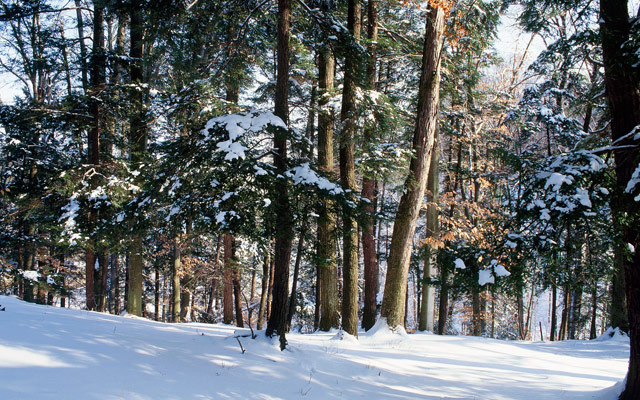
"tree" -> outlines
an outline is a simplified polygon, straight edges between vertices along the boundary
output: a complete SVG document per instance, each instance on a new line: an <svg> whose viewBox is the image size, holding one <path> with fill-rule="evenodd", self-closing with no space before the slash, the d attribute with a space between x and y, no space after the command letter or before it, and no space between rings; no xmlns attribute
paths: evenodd
<svg viewBox="0 0 640 400"><path fill-rule="evenodd" d="M287 180L281 179L276 182L276 211L274 269L274 280L272 305L266 331L268 338L279 334L281 350L286 347L286 320L287 314L290 259L292 246L293 224L288 194ZM274 114L287 124L288 121L289 65L289 48L291 9L290 0L278 0L277 49L277 76ZM276 151L274 158L274 165L278 173L284 173L287 166L287 130L280 128L275 130L274 139L274 147Z"/></svg>
<svg viewBox="0 0 640 400"><path fill-rule="evenodd" d="M640 398L640 251L640 228L637 223L639 216L637 203L638 197L633 197L633 176L637 181L639 157L639 142L638 127L640 123L640 93L638 84L640 78L634 65L638 60L629 59L631 52L628 46L634 46L633 51L637 50L638 40L636 31L635 42L628 12L627 2L623 0L600 0L600 31L602 44L606 90L611 116L611 139L615 148L614 152L616 179L615 198L612 204L614 225L620 229L621 239L629 251L623 259L630 331L630 359L625 388L619 399L626 400Z"/></svg>
<svg viewBox="0 0 640 400"><path fill-rule="evenodd" d="M409 265L410 248L428 177L428 168L432 154L434 138L437 122L440 76L440 61L444 35L444 4L429 5L426 20L426 27L420 83L419 87L417 116L413 142L415 156L411 161L409 174L404 185L404 192L400 201L395 219L387 268L387 275L384 291L381 316L387 319L387 323L392 329L402 324L405 312L404 306Z"/></svg>

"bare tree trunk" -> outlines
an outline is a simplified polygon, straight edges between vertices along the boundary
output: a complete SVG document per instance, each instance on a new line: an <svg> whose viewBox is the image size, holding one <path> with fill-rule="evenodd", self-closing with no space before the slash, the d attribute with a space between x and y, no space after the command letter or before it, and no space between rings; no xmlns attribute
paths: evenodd
<svg viewBox="0 0 640 400"><path fill-rule="evenodd" d="M337 268L335 252L336 240L336 224L333 201L326 199L320 199L320 208L318 214L317 250L318 254L317 261L319 301L319 321L318 326L320 330L325 331L339 327L339 306ZM318 119L318 161L319 169L328 176L333 175L334 163L333 148L334 118L333 109L327 105L334 86L334 70L335 62L330 49L326 48L318 52L319 72L319 86L320 94L318 103L320 107Z"/></svg>
<svg viewBox="0 0 640 400"><path fill-rule="evenodd" d="M277 197L275 201L276 225L275 239L276 239L274 259L275 263L272 307L266 331L267 336L272 337L277 334L280 338L281 349L286 348L286 323L288 299L289 273L289 267L292 244L293 228L293 223L286 180L277 180L276 187ZM289 46L291 11L290 0L278 0L277 49L277 71L275 105L274 114L288 124L289 53ZM287 131L279 128L274 135L274 147L276 151L274 158L274 165L277 173L283 174L287 167Z"/></svg>
<svg viewBox="0 0 640 400"><path fill-rule="evenodd" d="M224 245L224 262L223 285L224 283L223 292L223 323L232 325L234 318L233 281L233 238L231 234L225 233L223 241Z"/></svg>
<svg viewBox="0 0 640 400"><path fill-rule="evenodd" d="M287 323L287 331L291 330L291 324L293 316L295 312L296 304L296 300L297 284L299 276L300 264L301 262L304 244L304 236L306 232L306 221L302 227L299 239L297 250L296 258L294 268L294 272L291 292L288 310Z"/></svg>
<svg viewBox="0 0 640 400"><path fill-rule="evenodd" d="M265 312L268 294L269 285L270 277L270 249L267 247L265 251L263 263L263 271L261 283L261 295L257 325L257 330L262 330L263 326L263 322L265 318Z"/></svg>
<svg viewBox="0 0 640 400"><path fill-rule="evenodd" d="M80 46L80 66L82 81L82 86L85 93L88 89L88 70L86 61L87 59L87 52L85 43L84 38L84 22L82 14L82 5L80 0L75 0L77 21L78 38Z"/></svg>
<svg viewBox="0 0 640 400"><path fill-rule="evenodd" d="M129 55L131 59L130 70L130 79L133 86L130 95L131 103L130 136L131 158L132 170L138 170L147 146L147 134L146 117L143 105L143 92L140 86L143 82L143 70L142 66L143 50L143 39L144 25L142 7L132 7L130 14L130 51ZM132 236L130 248L128 283L128 293L127 310L130 315L142 316L143 278L143 248L141 235L137 233Z"/></svg>
<svg viewBox="0 0 640 400"><path fill-rule="evenodd" d="M173 238L173 255L172 278L172 283L173 289L171 301L172 315L172 322L180 322L181 310L181 284L180 279L182 274L181 267L181 250L179 240L179 235Z"/></svg>
<svg viewBox="0 0 640 400"><path fill-rule="evenodd" d="M375 324L377 311L378 267L375 240L375 205L377 195L376 191L377 183L374 177L364 175L361 197L368 200L365 209L365 219L362 226L361 240L363 251L364 275L364 303L362 325L365 330L369 330ZM378 32L377 10L376 5L378 0L368 0L368 24L367 28L369 43L369 58L367 66L367 88L375 91L376 85L377 44ZM366 143L374 136L373 128L367 128L364 135Z"/></svg>
<svg viewBox="0 0 640 400"><path fill-rule="evenodd" d="M216 276L219 272L219 264L221 249L222 240L223 236L219 234L216 247L216 254L212 273L211 280L211 284L210 295L207 307L207 313L213 316L213 301L215 297L216 292L217 280Z"/></svg>
<svg viewBox="0 0 640 400"><path fill-rule="evenodd" d="M596 321L598 308L597 295L597 281L592 291L591 296L592 298L591 303L591 317L590 332L589 339L592 340L597 337L597 330Z"/></svg>
<svg viewBox="0 0 640 400"><path fill-rule="evenodd" d="M426 20L426 29L422 68L419 88L418 111L413 143L415 157L411 159L410 172L404 186L404 190L395 219L391 247L387 267L387 275L384 292L382 308L382 317L387 318L388 325L392 327L400 325L403 320L403 302L405 294L412 240L419 211L422 201L427 181L428 169L433 148L433 142L436 128L439 97L440 69L440 58L444 33L444 11L440 8L429 8Z"/></svg>
<svg viewBox="0 0 640 400"><path fill-rule="evenodd" d="M340 178L342 186L350 191L351 195L355 194L357 190L355 171L354 141L357 130L356 115L356 93L358 69L360 62L357 51L352 51L345 57L345 65L341 117L344 127L340 137L339 149L340 161ZM357 337L358 319L358 228L352 207L346 206L343 211L343 286L342 309L342 327L344 331ZM357 43L360 39L361 19L361 5L360 0L348 0L348 20L347 27Z"/></svg>
<svg viewBox="0 0 640 400"><path fill-rule="evenodd" d="M552 285L552 297L551 312L551 316L550 341L556 341L557 321L557 287L554 282Z"/></svg>
<svg viewBox="0 0 640 400"><path fill-rule="evenodd" d="M429 170L427 182L427 202L425 238L425 250L424 269L422 283L422 294L419 324L419 331L433 331L434 327L434 319L435 287L429 282L438 278L437 261L437 242L439 238L438 201L439 201L439 162L438 129L436 128L432 155Z"/></svg>

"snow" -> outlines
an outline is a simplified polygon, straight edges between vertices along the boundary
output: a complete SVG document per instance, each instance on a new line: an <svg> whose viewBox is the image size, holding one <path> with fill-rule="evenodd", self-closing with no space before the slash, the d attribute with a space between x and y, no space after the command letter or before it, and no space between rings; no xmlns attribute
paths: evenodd
<svg viewBox="0 0 640 400"><path fill-rule="evenodd" d="M628 183L625 189L625 192L631 194L640 183L640 163L637 168L634 171L631 178ZM633 199L636 201L640 201L640 194Z"/></svg>
<svg viewBox="0 0 640 400"><path fill-rule="evenodd" d="M554 191L558 191L563 183L571 184L573 181L573 177L569 175L565 175L560 173L555 172L550 174L548 178L544 188L547 189L550 185Z"/></svg>
<svg viewBox="0 0 640 400"><path fill-rule="evenodd" d="M37 281L40 276L41 276L39 272L30 270L31 271L22 271L20 272L21 274L25 279L33 281Z"/></svg>
<svg viewBox="0 0 640 400"><path fill-rule="evenodd" d="M334 195L344 193L341 187L333 183L327 179L319 175L310 167L309 163L304 163L299 166L292 168L284 173L293 180L294 184L304 184L314 186L321 190L325 190Z"/></svg>
<svg viewBox="0 0 640 400"><path fill-rule="evenodd" d="M0 399L139 399L354 399L476 399L491 400L524 399L583 399L614 400L623 388L621 382L626 373L629 347L627 338L617 335L592 341L534 342L501 341L487 338L414 334L391 330L384 321L379 321L370 332L360 332L358 339L336 331L304 335L288 334L288 350L279 351L277 339L268 340L261 331L255 340L239 335L250 334L249 330L221 324L168 324L132 317L58 308L21 302L14 297L0 296L0 304L7 309L0 313ZM247 350L243 355L237 340Z"/></svg>
<svg viewBox="0 0 640 400"><path fill-rule="evenodd" d="M478 282L480 286L483 286L487 284L491 284L495 283L495 279L490 269L483 269L478 271Z"/></svg>
<svg viewBox="0 0 640 400"><path fill-rule="evenodd" d="M509 271L502 265L501 265L497 264L499 265L494 266L494 275L500 277L504 277L509 276L511 275Z"/></svg>
<svg viewBox="0 0 640 400"><path fill-rule="evenodd" d="M454 260L454 265L456 269L465 269L466 267L466 266L463 260L459 258L458 258Z"/></svg>

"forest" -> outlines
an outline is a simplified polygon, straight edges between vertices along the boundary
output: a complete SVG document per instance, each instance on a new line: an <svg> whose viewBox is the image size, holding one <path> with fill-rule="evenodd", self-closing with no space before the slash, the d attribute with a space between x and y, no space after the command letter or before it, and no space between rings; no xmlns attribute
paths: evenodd
<svg viewBox="0 0 640 400"><path fill-rule="evenodd" d="M629 336L630 355L627 376L620 399L640 399L640 189L640 3L626 0L72 0L1 0L0 5L0 87L3 92L0 107L0 292L33 303L139 317L167 323L220 323L250 328L250 335L277 338L280 350L288 348L288 334L338 331L356 342L360 333L386 326L392 332L474 336L513 341L593 340L615 327ZM520 38L514 49L498 36L510 18L509 31Z"/></svg>

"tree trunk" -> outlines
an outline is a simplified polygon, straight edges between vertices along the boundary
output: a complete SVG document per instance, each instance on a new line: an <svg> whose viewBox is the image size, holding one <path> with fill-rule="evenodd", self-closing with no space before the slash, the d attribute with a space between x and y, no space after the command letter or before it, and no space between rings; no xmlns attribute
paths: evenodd
<svg viewBox="0 0 640 400"><path fill-rule="evenodd" d="M140 85L144 83L142 63L143 53L143 37L144 25L142 7L132 7L130 14L130 79L133 86L130 92L131 106L130 131L131 162L132 170L137 171L142 161L147 145L147 134L146 117L143 105L143 91ZM132 235L130 252L129 267L128 292L127 310L130 315L142 316L143 278L143 250L142 237L139 232Z"/></svg>
<svg viewBox="0 0 640 400"><path fill-rule="evenodd" d="M97 97L104 87L105 81L104 32L103 17L105 8L94 5L93 20L93 48L91 60L91 88L89 92L91 96L90 105L90 110L92 117L92 125L88 135L88 153L87 162L98 172L100 163L99 150L99 138L101 126L101 116L100 103ZM86 252L86 304L88 311L96 308L95 286L96 242L95 233L97 214L90 202L88 216L89 243ZM83 72L83 86L86 91L86 60L81 61ZM89 179L92 188L97 187L97 173ZM78 29L81 30L82 18L80 10L78 8ZM81 37L81 53L84 46L84 41ZM76 1L76 5L80 2Z"/></svg>
<svg viewBox="0 0 640 400"><path fill-rule="evenodd" d="M343 187L349 191L351 197L357 192L355 172L354 140L357 129L356 114L356 93L358 70L360 63L357 50L353 50L345 57L345 63L341 118L344 128L340 136L339 148L340 162L340 180ZM350 206L345 206L343 212L343 286L342 309L342 327L344 331L357 337L358 319L358 228L354 213ZM360 0L348 0L348 20L347 27L356 42L360 42L361 18L361 5Z"/></svg>
<svg viewBox="0 0 640 400"><path fill-rule="evenodd" d="M275 234L274 277L272 306L266 331L266 335L272 337L279 334L281 350L286 347L286 323L288 299L289 273L289 267L292 244L293 228L293 223L289 200L287 180L279 179L276 183L276 189L277 196L275 202L276 225ZM290 0L278 0L277 49L277 76L274 114L280 118L288 125L289 53L290 22L291 16ZM274 157L274 165L277 174L283 174L287 167L287 131L283 129L277 129L274 138L274 146L276 153Z"/></svg>
<svg viewBox="0 0 640 400"><path fill-rule="evenodd" d="M364 301L362 326L365 330L369 330L375 324L377 311L378 269L377 256L375 242L375 205L377 195L376 191L377 183L373 176L364 176L361 197L368 200L366 205L361 237L363 252L364 276ZM378 31L377 10L376 5L378 0L368 0L368 24L367 28L369 43L369 58L367 66L367 86L369 90L376 90L376 82L377 46ZM375 132L373 128L367 128L364 135L366 143L372 140Z"/></svg>
<svg viewBox="0 0 640 400"><path fill-rule="evenodd" d="M600 5L600 26L605 72L605 83L611 118L611 131L613 143L619 148L614 151L616 178L616 188L612 205L614 226L620 230L626 254L623 260L630 338L630 358L625 389L619 399L628 400L640 398L640 230L638 210L638 203L634 201L633 194L624 192L638 163L638 142L637 135L629 135L640 123L640 92L638 88L639 78L637 68L629 62L627 47L623 44L630 39L631 28L626 0L601 0Z"/></svg>
<svg viewBox="0 0 640 400"><path fill-rule="evenodd" d="M160 294L161 290L160 281L160 265L156 259L155 271L154 276L155 274L154 285L154 320L159 322L161 318L160 301Z"/></svg>
<svg viewBox="0 0 640 400"><path fill-rule="evenodd" d="M99 278L99 284L97 287L98 291L97 302L97 312L105 312L106 308L107 293L108 273L108 256L104 250L99 254L98 259L99 268L98 272Z"/></svg>
<svg viewBox="0 0 640 400"><path fill-rule="evenodd" d="M173 240L173 255L172 278L173 291L171 300L172 322L180 322L180 318L181 314L180 310L181 306L181 283L180 279L182 274L181 267L181 250L178 235Z"/></svg>
<svg viewBox="0 0 640 400"><path fill-rule="evenodd" d="M387 267L387 273L382 306L382 317L387 318L388 325L392 327L400 325L403 320L403 302L405 294L412 240L427 181L428 169L433 148L433 144L436 127L439 98L440 68L440 59L444 29L444 11L440 8L429 8L426 20L426 28L422 67L419 89L418 112L413 143L415 157L411 159L409 176L405 182L404 189L395 219L392 240Z"/></svg>
<svg viewBox="0 0 640 400"><path fill-rule="evenodd" d="M551 316L550 341L556 341L557 321L557 287L554 282L552 285L552 297L551 312Z"/></svg>
<svg viewBox="0 0 640 400"><path fill-rule="evenodd" d="M85 93L88 89L88 70L86 61L87 59L87 52L85 43L84 38L84 23L82 13L82 5L80 0L75 0L77 21L78 38L80 46L80 67L82 80L82 86Z"/></svg>
<svg viewBox="0 0 640 400"><path fill-rule="evenodd" d="M228 324L232 324L234 319L233 280L234 270L233 261L233 238L231 234L225 233L223 241L224 245L224 259L223 288L223 323Z"/></svg>
<svg viewBox="0 0 640 400"><path fill-rule="evenodd" d="M236 326L240 327L244 327L242 305L242 295L240 274L239 265L237 261L235 252L236 246L235 238L232 237L232 241L231 243L232 249L231 254L232 262L233 280L233 284L234 304L235 312Z"/></svg>
<svg viewBox="0 0 640 400"><path fill-rule="evenodd" d="M589 339L592 340L597 337L597 326L596 326L598 306L597 297L597 281L592 291L591 296L591 317L590 332Z"/></svg>
<svg viewBox="0 0 640 400"><path fill-rule="evenodd" d="M333 328L338 328L340 322L337 271L335 251L336 241L336 220L333 201L326 199L319 199L317 245L317 263L319 296L319 330L328 331ZM335 61L330 49L326 48L318 52L319 72L319 86L320 94L318 103L320 108L318 119L318 165L320 170L329 177L333 176L334 164L333 148L334 118L333 108L328 106L329 99L333 91L334 85L334 71Z"/></svg>
<svg viewBox="0 0 640 400"><path fill-rule="evenodd" d="M206 311L209 315L213 315L213 301L215 297L216 293L217 280L216 276L219 272L219 265L221 249L222 240L223 236L219 234L216 247L216 254L212 273L211 280L211 284L210 295Z"/></svg>
<svg viewBox="0 0 640 400"><path fill-rule="evenodd" d="M441 283L439 297L438 323L437 332L439 335L443 335L446 331L448 303L449 297L449 287L448 283L449 275L449 271L447 267L443 267L440 272L440 279Z"/></svg>
<svg viewBox="0 0 640 400"><path fill-rule="evenodd" d="M261 291L261 295L257 325L257 330L262 330L263 326L263 322L265 318L266 305L267 301L269 284L270 278L270 249L266 247L263 263L263 269Z"/></svg>
<svg viewBox="0 0 640 400"><path fill-rule="evenodd" d="M610 320L609 325L613 328L617 327L625 332L629 333L629 322L628 318L625 291L625 275L624 267L625 249L621 243L614 243L614 272L612 277L611 290Z"/></svg>
<svg viewBox="0 0 640 400"><path fill-rule="evenodd" d="M436 128L434 140L433 151L430 163L427 184L427 202L425 240L425 250L424 269L422 283L422 294L420 315L419 322L419 330L432 332L434 328L434 318L435 288L431 281L437 279L438 275L437 264L437 255L439 235L438 203L439 199L439 158L438 135L438 129Z"/></svg>
<svg viewBox="0 0 640 400"><path fill-rule="evenodd" d="M307 228L305 223L303 223L299 239L297 250L296 258L294 266L294 273L292 282L292 286L289 304L288 308L287 325L287 331L291 330L291 324L293 316L295 312L296 304L296 299L297 285L304 244L304 237Z"/></svg>

